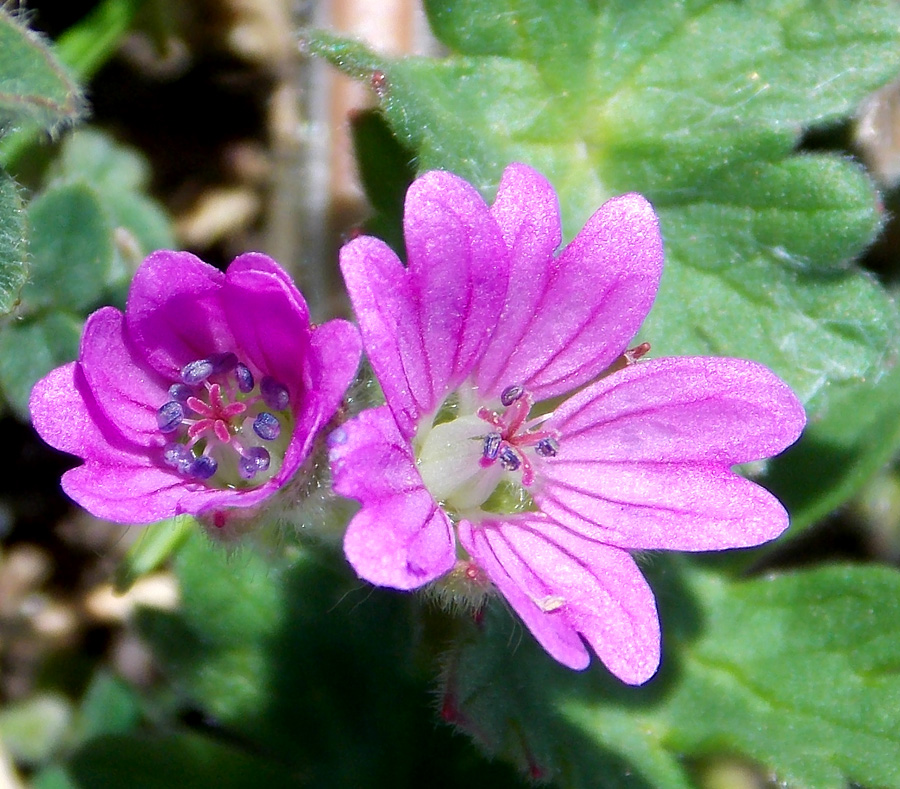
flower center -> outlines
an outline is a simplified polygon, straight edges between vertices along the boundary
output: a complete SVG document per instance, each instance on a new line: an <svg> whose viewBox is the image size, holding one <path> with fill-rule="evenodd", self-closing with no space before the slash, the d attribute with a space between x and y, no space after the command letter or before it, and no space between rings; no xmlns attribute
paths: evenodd
<svg viewBox="0 0 900 789"><path fill-rule="evenodd" d="M440 411L435 421L417 434L415 444L418 468L428 490L446 509L469 518L476 518L485 512L510 512L532 508L530 497L527 490L535 483L537 458L554 457L559 450L559 440L556 432L540 428L547 416L529 419L534 399L520 386L509 386L500 395L500 411L485 407L473 408L474 413L460 414L448 421L440 421L446 409Z"/></svg>
<svg viewBox="0 0 900 789"><path fill-rule="evenodd" d="M521 483L524 487L530 487L534 481L534 468L525 449L532 448L539 457L555 457L559 450L558 436L554 431L540 430L539 425L544 419L528 421L528 416L533 405L532 397L520 386L509 386L501 394L501 402L505 409L502 414L483 407L478 409L477 416L496 429L484 436L480 463L485 469L498 462L507 471L522 470Z"/></svg>
<svg viewBox="0 0 900 789"><path fill-rule="evenodd" d="M293 415L290 409L290 396L286 387L269 376L262 377L258 384L252 371L232 353L222 353L191 362L181 369L180 380L169 388L171 398L157 410L157 424L168 440L163 449L163 462L184 476L218 488L246 488L259 486L272 477L279 469L293 432Z"/></svg>

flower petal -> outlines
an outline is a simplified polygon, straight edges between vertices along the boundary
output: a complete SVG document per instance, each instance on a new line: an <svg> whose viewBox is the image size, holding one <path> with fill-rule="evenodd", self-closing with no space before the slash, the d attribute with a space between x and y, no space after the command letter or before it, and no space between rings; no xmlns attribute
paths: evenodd
<svg viewBox="0 0 900 789"><path fill-rule="evenodd" d="M557 396L585 383L607 368L625 349L640 327L654 300L662 273L663 251L657 219L650 204L639 194L627 194L608 201L591 217L578 235L549 266L549 273L539 303L511 304L503 322L511 321L513 310L528 309L528 326L503 367L496 373L495 388L515 384L523 385L539 400Z"/></svg>
<svg viewBox="0 0 900 789"><path fill-rule="evenodd" d="M542 491L534 496L541 511L582 535L630 550L657 549L692 551L718 550L754 546L778 537L789 525L789 516L777 499L763 488L721 467L709 464L598 463L555 465Z"/></svg>
<svg viewBox="0 0 900 789"><path fill-rule="evenodd" d="M217 491L206 489L190 492L185 482L175 474L151 464L148 458L134 455L131 463L119 462L113 457L106 457L107 462L88 462L65 473L62 478L62 488L73 500L97 517L125 524L146 524L186 512L199 510L200 506L189 509L183 505L187 501L199 506L200 500Z"/></svg>
<svg viewBox="0 0 900 789"><path fill-rule="evenodd" d="M390 411L386 406L364 411L331 433L328 439L334 491L366 504L396 495L401 495L424 487L408 442L401 436Z"/></svg>
<svg viewBox="0 0 900 789"><path fill-rule="evenodd" d="M488 207L475 189L459 177L446 172L432 171L417 179L406 194L404 229L411 283L411 294L425 351L431 386L430 397L421 403L428 412L437 407L449 391L455 388L468 376L495 328L502 308L509 280L509 256L500 231Z"/></svg>
<svg viewBox="0 0 900 789"><path fill-rule="evenodd" d="M340 250L341 269L360 329L368 357L390 407L404 436L411 438L415 433L419 417L430 410L432 386L425 364L425 352L410 291L410 281L406 270L394 252L380 240L365 236L355 239Z"/></svg>
<svg viewBox="0 0 900 789"><path fill-rule="evenodd" d="M788 386L763 365L747 360L710 357L680 357L646 360L626 368L584 389L557 408L547 427L560 431L563 446L556 462L615 461L711 461L728 466L775 455L797 440L805 423L804 409Z"/></svg>
<svg viewBox="0 0 900 789"><path fill-rule="evenodd" d="M329 439L334 489L340 494L360 501L364 507L349 524L344 543L346 556L360 577L379 585L403 589L416 588L448 572L455 563L454 541L451 523L423 485L409 447L400 434L389 409L384 407L364 412L335 431Z"/></svg>
<svg viewBox="0 0 900 789"><path fill-rule="evenodd" d="M713 550L752 546L776 538L788 525L788 515L778 500L764 489L728 470L731 465L777 454L797 438L805 422L804 410L788 387L766 368L756 363L739 359L689 357L652 360L631 366L592 385L562 404L546 424L560 433L560 448L557 456L542 463L542 487L533 495L541 510L577 532L629 549Z"/></svg>
<svg viewBox="0 0 900 789"><path fill-rule="evenodd" d="M96 405L77 362L72 362L53 370L35 384L32 390L29 406L34 428L44 441L55 448L83 459L101 459L118 450L128 453L129 447L133 448L109 422Z"/></svg>
<svg viewBox="0 0 900 789"><path fill-rule="evenodd" d="M553 256L561 241L561 226L557 196L551 184L539 173L526 165L515 163L505 168L491 212L499 226L510 256L510 278L501 319L478 366L476 381L480 392L489 397L496 395L509 383L500 378L522 338L537 314L540 302L545 296L553 265Z"/></svg>
<svg viewBox="0 0 900 789"><path fill-rule="evenodd" d="M170 380L177 379L182 367L189 362L206 357L215 352L233 351L236 346L218 296L226 275L187 252L158 251L150 255L138 269L133 280L126 308L126 318L129 336L148 365Z"/></svg>
<svg viewBox="0 0 900 789"><path fill-rule="evenodd" d="M363 508L352 520L345 535L344 548L347 559L360 577L374 584L405 590L415 589L443 575L453 567L455 561L451 523L446 516L423 487L416 492L383 500Z"/></svg>
<svg viewBox="0 0 900 789"><path fill-rule="evenodd" d="M583 645L573 643L574 633L583 636L610 671L627 684L642 684L652 677L658 668L660 656L660 628L653 594L634 561L627 552L574 535L545 519L521 517L508 521L488 521L472 527L469 523L460 526L460 540L512 605L535 636L553 657L569 667L578 669L587 667L588 657Z"/></svg>
<svg viewBox="0 0 900 789"><path fill-rule="evenodd" d="M96 404L78 363L70 363L52 371L34 386L30 404L34 427L45 441L56 448L84 459L86 463L63 474L62 487L71 498L95 516L126 524L149 523L184 512L198 513L224 492L201 487L154 463L149 448L129 442L110 423ZM228 491L233 498L238 492Z"/></svg>
<svg viewBox="0 0 900 789"><path fill-rule="evenodd" d="M84 327L81 341L80 364L85 381L98 408L124 438L149 447L164 444L164 438L158 427L157 409L169 399L166 383L140 362L125 335L125 318L117 309L107 306L90 315Z"/></svg>
<svg viewBox="0 0 900 789"><path fill-rule="evenodd" d="M299 441L303 447L303 459L308 455L320 431L334 415L339 407L346 391L356 374L361 354L361 342L357 328L344 320L333 320L314 328L310 338L308 357L305 364L304 389L295 408L297 420L293 440Z"/></svg>
<svg viewBox="0 0 900 789"><path fill-rule="evenodd" d="M309 350L310 325L307 306L300 293L274 261L263 255L254 253L237 257L229 267L221 293L221 301L236 343L232 350L262 373L270 375L288 388L293 403L303 395L302 373Z"/></svg>

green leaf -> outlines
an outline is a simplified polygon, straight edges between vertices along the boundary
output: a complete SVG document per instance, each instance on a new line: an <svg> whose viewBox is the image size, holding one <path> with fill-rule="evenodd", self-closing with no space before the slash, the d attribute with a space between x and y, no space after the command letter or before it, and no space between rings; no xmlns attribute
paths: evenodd
<svg viewBox="0 0 900 789"><path fill-rule="evenodd" d="M472 785L480 779L496 789L521 786L507 766L486 764L464 738L451 737L448 729L435 727L432 696L426 680L433 674L414 639L423 627L414 598L364 587L333 555L321 556L310 550L287 549L284 555L262 555L249 548L225 549L195 533L174 559L184 604L179 612L141 611L137 621L161 667L191 709L201 709L223 735L302 773L305 785L331 787L436 786Z"/></svg>
<svg viewBox="0 0 900 789"><path fill-rule="evenodd" d="M473 0L430 1L425 5L438 36L451 50L449 57L388 59L357 44L321 32L308 35L306 48L352 75L375 85L385 119L420 171L438 167L459 173L491 199L504 167L513 160L529 163L547 175L559 193L565 236L570 239L605 198L631 190L645 193L658 210L666 246L666 268L657 300L641 334L657 355L717 354L757 359L780 374L809 406L811 419L804 442L811 448L831 443L834 430L823 421L843 407L840 450L853 469L871 469L885 458L885 442L873 444L870 412L846 405L857 401L875 404L888 436L900 429L900 410L887 407L897 394L885 372L900 338L900 313L881 285L853 264L881 228L879 200L865 171L844 157L794 153L804 129L845 118L870 91L891 79L900 67L900 7L889 0L863 4L837 0L757 0L741 3L701 0L683 3L569 0L504 0L486 5ZM820 501L832 507L848 498L863 476L837 473L820 482ZM826 512L797 491L798 524ZM788 468L800 453L779 462L778 479L797 479L808 467ZM375 206L389 207L391 191L369 180Z"/></svg>
<svg viewBox="0 0 900 789"><path fill-rule="evenodd" d="M129 30L135 15L144 3L144 0L104 0L96 5L79 22L64 32L56 43L59 58L81 78L87 81L117 51L122 39Z"/></svg>
<svg viewBox="0 0 900 789"><path fill-rule="evenodd" d="M777 495L791 512L792 524L787 537L795 536L846 501L880 468L890 460L900 442L900 423L897 419L897 404L900 400L900 365L887 369L868 385L854 382L847 385L829 385L828 397L816 398L809 410L813 426L801 440L783 455L770 462L761 481ZM824 402L821 408L815 407L816 402ZM864 452L859 451L860 446L866 447Z"/></svg>
<svg viewBox="0 0 900 789"><path fill-rule="evenodd" d="M76 787L114 789L207 789L214 786L218 789L252 789L263 786L273 789L295 789L301 784L299 778L278 765L261 757L194 733L179 733L161 737L108 736L92 740L76 754L68 771Z"/></svg>
<svg viewBox="0 0 900 789"><path fill-rule="evenodd" d="M46 762L60 745L71 717L72 710L67 700L60 696L46 693L39 693L19 702L8 706L0 712L0 735L12 755L19 761L34 765Z"/></svg>
<svg viewBox="0 0 900 789"><path fill-rule="evenodd" d="M880 567L830 567L733 584L711 575L675 573L665 562L652 569L661 606L665 648L661 673L643 688L626 688L598 667L578 675L555 664L497 605L488 612L483 629L449 659L444 703L456 711L455 720L491 751L519 763L520 768L555 778L562 787L593 787L602 773L605 786L690 787L694 785L688 767L710 757L743 757L784 785L836 789L852 782L870 786L900 787L900 602L900 573Z"/></svg>
<svg viewBox="0 0 900 789"><path fill-rule="evenodd" d="M52 766L41 771L32 778L31 785L32 789L79 789L65 770L56 766Z"/></svg>
<svg viewBox="0 0 900 789"><path fill-rule="evenodd" d="M117 593L123 594L140 578L156 570L180 548L199 525L194 519L186 516L180 516L146 526L131 546L117 569L114 582Z"/></svg>
<svg viewBox="0 0 900 789"><path fill-rule="evenodd" d="M30 311L49 307L67 309L81 314L96 304L108 279L113 261L112 227L97 192L85 183L54 185L32 201L28 211L30 246L33 262L33 278L22 294L26 309Z"/></svg>
<svg viewBox="0 0 900 789"><path fill-rule="evenodd" d="M104 0L92 8L81 20L62 34L56 42L56 52L61 62L73 70L78 77L86 81L115 53L132 24L134 16L143 4L145 0ZM32 125L27 125L0 141L0 165L11 167L35 140L37 129Z"/></svg>
<svg viewBox="0 0 900 789"><path fill-rule="evenodd" d="M46 129L52 129L61 123L75 121L83 111L84 103L79 87L43 40L35 33L26 29L4 9L0 8L0 127L25 122L34 122Z"/></svg>
<svg viewBox="0 0 900 789"><path fill-rule="evenodd" d="M6 325L0 333L0 386L6 399L21 419L28 420L28 402L33 385L51 370L76 358L78 354L82 323L78 318L62 312L51 312L40 317Z"/></svg>
<svg viewBox="0 0 900 789"><path fill-rule="evenodd" d="M14 182L7 174L0 170L0 315L8 313L15 307L21 290L27 278L29 268L26 261L25 242L25 220L21 197Z"/></svg>
<svg viewBox="0 0 900 789"><path fill-rule="evenodd" d="M82 180L91 185L101 194L111 191L117 193L142 190L147 187L150 177L150 167L141 155L131 148L117 143L107 134L97 129L88 127L76 130L66 136L57 159L53 164L51 176L61 181Z"/></svg>
<svg viewBox="0 0 900 789"><path fill-rule="evenodd" d="M107 278L110 302L123 304L135 270L144 257L154 250L175 248L176 242L170 219L161 205L145 194L150 178L149 164L136 150L119 143L107 134L92 128L82 128L67 137L51 174L53 181L68 184L80 183L91 188L108 218L111 227L114 256Z"/></svg>
<svg viewBox="0 0 900 789"><path fill-rule="evenodd" d="M138 699L134 691L121 680L102 670L97 670L82 700L79 712L79 739L83 741L101 735L123 733L133 729L140 719L141 713Z"/></svg>

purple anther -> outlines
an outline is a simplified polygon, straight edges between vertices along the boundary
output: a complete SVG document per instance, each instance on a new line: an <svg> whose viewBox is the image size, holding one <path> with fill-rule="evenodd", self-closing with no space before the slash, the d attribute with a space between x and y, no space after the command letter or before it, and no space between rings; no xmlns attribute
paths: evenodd
<svg viewBox="0 0 900 789"><path fill-rule="evenodd" d="M271 457L269 452L264 447L250 447L240 459L239 464L239 472L242 478L250 480L258 473L267 470L270 464Z"/></svg>
<svg viewBox="0 0 900 789"><path fill-rule="evenodd" d="M181 403L175 401L171 401L166 403L157 410L157 422L159 430L164 433L171 433L177 429L184 419L184 410Z"/></svg>
<svg viewBox="0 0 900 789"><path fill-rule="evenodd" d="M542 457L555 457L559 451L559 442L551 436L548 436L538 441L535 446L535 452Z"/></svg>
<svg viewBox="0 0 900 789"><path fill-rule="evenodd" d="M188 475L201 480L206 480L212 477L216 473L218 465L216 461L212 457L205 455L201 455L190 464L187 470Z"/></svg>
<svg viewBox="0 0 900 789"><path fill-rule="evenodd" d="M214 367L212 363L209 359L200 359L189 363L182 368L181 372L181 376L183 383L192 386L199 384L206 380L214 372Z"/></svg>
<svg viewBox="0 0 900 789"><path fill-rule="evenodd" d="M193 453L182 443L173 442L166 445L163 450L163 459L166 464L175 468L182 473L186 473L194 459Z"/></svg>
<svg viewBox="0 0 900 789"><path fill-rule="evenodd" d="M271 441L277 439L280 433L280 424L277 418L273 414L266 412L261 412L256 418L253 424L254 431L262 440Z"/></svg>
<svg viewBox="0 0 900 789"><path fill-rule="evenodd" d="M186 404L187 398L194 395L194 388L183 383L175 383L169 387L168 393L172 400L179 403L183 406Z"/></svg>
<svg viewBox="0 0 900 789"><path fill-rule="evenodd" d="M487 460L493 461L497 459L502 437L500 433L492 433L484 436L483 447L483 457Z"/></svg>
<svg viewBox="0 0 900 789"><path fill-rule="evenodd" d="M252 391L255 385L254 377L251 371L245 364L238 362L234 369L234 375L237 381L238 387L241 392L246 394Z"/></svg>
<svg viewBox="0 0 900 789"><path fill-rule="evenodd" d="M207 360L212 366L212 374L223 373L228 372L235 368L238 363L237 356L231 352L223 352L210 355Z"/></svg>
<svg viewBox="0 0 900 789"><path fill-rule="evenodd" d="M498 459L503 468L509 471L515 471L520 467L521 461L517 454L508 446L499 451Z"/></svg>
<svg viewBox="0 0 900 789"><path fill-rule="evenodd" d="M328 435L327 440L327 444L330 448L340 446L346 444L349 438L347 432L342 428L337 428Z"/></svg>
<svg viewBox="0 0 900 789"><path fill-rule="evenodd" d="M269 376L262 377L260 385L260 390L264 401L269 408L278 411L284 411L288 406L290 401L289 392L285 386Z"/></svg>
<svg viewBox="0 0 900 789"><path fill-rule="evenodd" d="M520 385L513 385L506 388L501 392L500 399L503 406L508 407L523 396L525 389Z"/></svg>

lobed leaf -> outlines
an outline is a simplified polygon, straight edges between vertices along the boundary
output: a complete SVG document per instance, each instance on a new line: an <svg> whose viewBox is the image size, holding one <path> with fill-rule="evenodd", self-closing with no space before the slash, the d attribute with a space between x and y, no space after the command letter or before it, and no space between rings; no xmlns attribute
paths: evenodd
<svg viewBox="0 0 900 789"><path fill-rule="evenodd" d="M25 233L25 219L22 200L15 182L0 169L0 315L8 313L16 306L22 288L26 282L29 270L24 237Z"/></svg>
<svg viewBox="0 0 900 789"><path fill-rule="evenodd" d="M863 4L840 0L663 1L503 0L486 6L474 0L430 1L425 5L437 36L452 50L447 58L385 58L356 43L323 33L309 34L306 49L376 87L383 116L420 171L442 167L467 178L490 199L506 163L523 160L547 174L559 194L566 238L571 238L593 211L609 196L628 191L644 192L658 209L667 252L666 270L656 303L642 333L657 355L720 354L760 360L788 381L808 405L811 419L803 444L815 448L831 441L826 416L855 399L876 404L890 436L900 430L900 411L886 408L896 393L886 373L900 338L900 311L881 285L854 263L880 230L883 209L867 174L853 162L835 155L794 153L805 129L845 118L871 90L890 80L900 66L900 7L888 0ZM843 414L841 450L853 468L874 468L890 454L885 442L872 442L870 412L852 407ZM861 476L836 473L820 481L824 500L832 507L852 493ZM798 494L796 526L806 525L825 510ZM779 480L799 478L792 455L780 462ZM392 202L383 194L372 201L383 208Z"/></svg>
<svg viewBox="0 0 900 789"><path fill-rule="evenodd" d="M448 663L444 703L456 710L455 721L495 754L501 754L532 773L540 772L566 787L593 787L602 764L605 786L693 787L691 766L714 757L742 757L781 784L818 789L836 789L850 782L889 787L900 786L900 618L900 574L891 569L874 567L828 567L746 582L730 582L708 574L676 572L666 561L650 569L661 605L665 645L662 672L641 689L624 688L599 665L580 675L564 670L545 655L504 611L490 610L483 631L457 650Z"/></svg>
<svg viewBox="0 0 900 789"><path fill-rule="evenodd" d="M79 87L45 42L35 33L28 30L5 9L0 8L0 129L9 125L33 122L49 130L64 122L73 122L83 113L84 100Z"/></svg>

